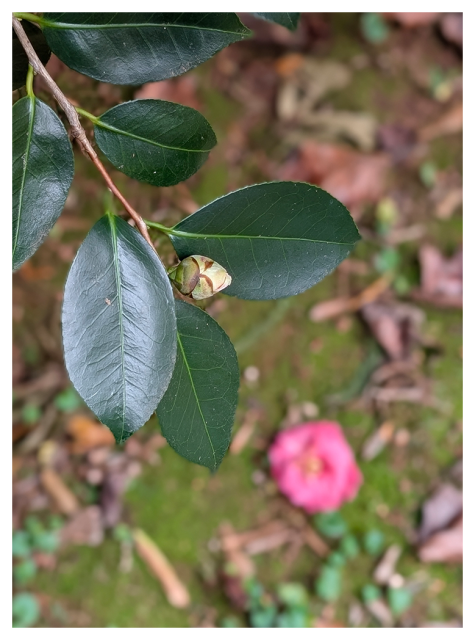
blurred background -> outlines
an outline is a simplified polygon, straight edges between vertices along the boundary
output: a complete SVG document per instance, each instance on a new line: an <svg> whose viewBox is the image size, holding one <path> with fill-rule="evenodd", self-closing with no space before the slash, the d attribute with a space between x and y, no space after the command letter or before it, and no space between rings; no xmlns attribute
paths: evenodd
<svg viewBox="0 0 475 640"><path fill-rule="evenodd" d="M254 38L229 46L206 63L178 78L135 88L103 84L72 71L52 55L47 68L66 95L96 116L124 100L156 97L197 108L216 130L218 144L201 170L183 184L159 189L131 180L105 163L118 186L143 217L171 225L214 199L242 186L273 180L297 180L319 185L347 205L363 237L350 257L319 285L294 298L264 302L241 301L221 294L201 304L222 325L237 348L241 372L240 397L230 450L216 475L179 457L163 440L155 417L122 447L116 447L108 430L100 425L71 387L63 362L60 315L65 280L76 251L93 223L113 204L94 166L75 149L76 172L63 214L38 252L13 277L13 576L15 625L47 627L392 627L462 626L462 14L314 14L303 14L295 33L242 13L241 20L254 31ZM354 500L342 500L338 512L309 514L293 505L272 478L268 450L280 430L319 419L338 422L364 479ZM154 241L169 265L176 261L170 243L157 233ZM57 109L45 87L35 79L36 95Z"/></svg>

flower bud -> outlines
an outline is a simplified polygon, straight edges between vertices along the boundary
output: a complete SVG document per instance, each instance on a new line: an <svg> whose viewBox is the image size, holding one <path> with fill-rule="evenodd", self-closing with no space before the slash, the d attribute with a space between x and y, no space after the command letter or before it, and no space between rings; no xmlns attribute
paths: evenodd
<svg viewBox="0 0 475 640"><path fill-rule="evenodd" d="M171 268L168 273L170 278L181 293L190 296L194 299L199 300L207 298L222 290L231 284L232 278L223 267L211 259L204 256L197 255L193 255L186 258L175 267Z"/></svg>

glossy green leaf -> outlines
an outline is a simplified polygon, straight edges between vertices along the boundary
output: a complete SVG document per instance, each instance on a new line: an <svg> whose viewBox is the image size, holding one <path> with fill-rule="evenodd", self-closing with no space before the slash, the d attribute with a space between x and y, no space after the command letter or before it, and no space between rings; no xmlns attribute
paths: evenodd
<svg viewBox="0 0 475 640"><path fill-rule="evenodd" d="M60 59L73 69L103 82L137 85L180 75L204 62L227 45L250 36L251 32L243 25L235 13L45 13L42 20L44 34L51 49Z"/></svg>
<svg viewBox="0 0 475 640"><path fill-rule="evenodd" d="M177 359L171 383L157 409L157 414L163 435L175 451L187 459L215 471L219 466L229 446L238 397L239 373L237 358L232 344L223 330L208 314L191 304L176 300L176 312L178 336Z"/></svg>
<svg viewBox="0 0 475 640"><path fill-rule="evenodd" d="M16 90L25 85L28 68L28 58L14 30L12 28L12 90ZM26 34L42 63L46 65L50 57L51 53L45 38L41 30L36 26L26 20L22 20L21 24Z"/></svg>
<svg viewBox="0 0 475 640"><path fill-rule="evenodd" d="M191 108L162 100L144 99L123 103L104 113L95 124L94 131L98 146L116 168L132 178L157 186L170 186L187 179L197 171L207 159L209 152L216 144L216 137L207 120L198 112Z"/></svg>
<svg viewBox="0 0 475 640"><path fill-rule="evenodd" d="M361 237L347 209L326 191L306 183L276 182L246 187L215 200L173 227L170 237L180 258L195 254L210 257L224 267L232 277L232 283L223 293L246 299L272 299L291 296L302 292L314 285L335 269L350 252Z"/></svg>
<svg viewBox="0 0 475 640"><path fill-rule="evenodd" d="M300 15L300 13L288 13L285 12L281 13L255 13L256 16L263 19L283 26L292 31L297 28Z"/></svg>
<svg viewBox="0 0 475 640"><path fill-rule="evenodd" d="M64 206L74 173L74 158L68 135L61 121L51 108L36 98L25 97L13 105L13 190L12 197L13 215L13 270L18 269L39 247L55 223Z"/></svg>
<svg viewBox="0 0 475 640"><path fill-rule="evenodd" d="M172 290L166 273L157 255L137 231L120 218L107 213L94 226L82 244L70 270L65 289L62 320L65 362L71 381L85 402L101 421L111 429L118 443L123 442L147 421L168 387L173 371L176 353L176 325Z"/></svg>

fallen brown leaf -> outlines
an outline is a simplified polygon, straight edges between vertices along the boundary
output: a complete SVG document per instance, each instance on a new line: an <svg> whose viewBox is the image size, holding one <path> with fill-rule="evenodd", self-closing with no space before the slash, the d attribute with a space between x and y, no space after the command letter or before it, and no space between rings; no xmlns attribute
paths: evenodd
<svg viewBox="0 0 475 640"><path fill-rule="evenodd" d="M254 432L257 421L261 413L258 409L249 409L245 414L243 423L239 428L233 438L229 449L231 454L238 455L248 443Z"/></svg>
<svg viewBox="0 0 475 640"><path fill-rule="evenodd" d="M43 487L47 493L53 500L60 512L67 515L71 515L78 511L80 507L79 503L76 497L64 482L55 470L47 467L40 472L40 480Z"/></svg>
<svg viewBox="0 0 475 640"><path fill-rule="evenodd" d="M328 191L336 198L343 202L351 211L353 217L358 217L362 210L363 205L376 203L380 200L384 193L387 172L390 165L390 158L386 153L363 154L344 146L317 143L309 141L301 144L294 155L284 165L279 173L279 178L287 180L302 180L315 184Z"/></svg>
<svg viewBox="0 0 475 640"><path fill-rule="evenodd" d="M203 108L197 94L197 78L192 75L186 75L181 77L155 82L145 84L139 89L134 94L135 99L158 99L181 104L199 110Z"/></svg>
<svg viewBox="0 0 475 640"><path fill-rule="evenodd" d="M461 48L463 47L463 13L447 13L442 16L440 23L440 29L445 39Z"/></svg>
<svg viewBox="0 0 475 640"><path fill-rule="evenodd" d="M391 545L386 551L376 568L373 575L375 582L383 585L388 584L395 571L396 564L402 552L402 548L398 545Z"/></svg>
<svg viewBox="0 0 475 640"><path fill-rule="evenodd" d="M174 608L186 608L190 603L190 596L188 591L179 578L173 567L153 540L152 540L140 529L136 529L132 532L137 551L140 556L144 561L155 576L161 583L165 592L168 601Z"/></svg>
<svg viewBox="0 0 475 640"><path fill-rule="evenodd" d="M35 282L43 280L47 280L51 279L55 272L55 268L49 265L35 267L30 261L26 261L22 266L19 271L19 273L24 280L28 282Z"/></svg>
<svg viewBox="0 0 475 640"><path fill-rule="evenodd" d="M112 432L106 427L95 420L83 415L78 414L71 417L68 422L66 430L68 434L72 439L70 446L71 453L78 454L85 453L97 447L106 446L113 446L115 442Z"/></svg>
<svg viewBox="0 0 475 640"><path fill-rule="evenodd" d="M367 610L371 613L372 616L378 620L383 627L392 627L394 623L393 618L391 612L389 608L384 601L380 600L373 600L365 604Z"/></svg>
<svg viewBox="0 0 475 640"><path fill-rule="evenodd" d="M383 15L387 18L395 21L403 27L407 29L414 29L422 26L431 25L437 22L440 16L440 12L384 12Z"/></svg>
<svg viewBox="0 0 475 640"><path fill-rule="evenodd" d="M97 505L91 505L76 513L72 518L61 530L61 543L64 545L73 544L93 546L97 546L101 544L104 538L104 534L101 511Z"/></svg>
<svg viewBox="0 0 475 640"><path fill-rule="evenodd" d="M374 459L387 445L392 439L395 427L394 423L386 421L372 434L364 442L361 455L362 459L368 461Z"/></svg>
<svg viewBox="0 0 475 640"><path fill-rule="evenodd" d="M330 548L311 527L307 525L303 532L305 543L320 557L326 557L330 552Z"/></svg>
<svg viewBox="0 0 475 640"><path fill-rule="evenodd" d="M422 519L418 534L419 543L423 542L433 534L445 528L462 512L463 504L463 493L451 484L445 483L440 485L437 489L424 503L422 507Z"/></svg>
<svg viewBox="0 0 475 640"><path fill-rule="evenodd" d="M238 578L240 580L255 574L255 569L254 564L246 552L241 549L245 541L253 540L256 533L255 531L249 532L245 532L240 534L235 531L233 526L229 522L224 522L219 526L219 531L221 543L221 547L224 553L227 562L232 567L233 577ZM233 590L237 585L231 584L229 589Z"/></svg>
<svg viewBox="0 0 475 640"><path fill-rule="evenodd" d="M423 562L428 562L462 563L463 557L463 519L461 515L450 527L431 536L424 544L419 547L419 559Z"/></svg>
<svg viewBox="0 0 475 640"><path fill-rule="evenodd" d="M450 218L453 214L463 203L463 190L461 187L452 189L446 193L444 197L437 203L436 208L436 214L438 218L444 220Z"/></svg>
<svg viewBox="0 0 475 640"><path fill-rule="evenodd" d="M358 310L363 306L372 302L378 298L389 286L393 278L385 275L375 281L360 293L350 298L344 297L323 302L313 306L310 311L309 317L314 322L318 322L330 319L344 313L353 312Z"/></svg>
<svg viewBox="0 0 475 640"><path fill-rule="evenodd" d="M389 303L373 302L362 307L361 312L363 318L368 325L377 341L390 357L395 360L409 358L413 348L418 341L422 324L425 318L424 313L415 306L399 303Z"/></svg>
<svg viewBox="0 0 475 640"><path fill-rule="evenodd" d="M436 247L429 245L423 245L419 252L419 259L421 267L421 288L412 292L411 296L415 299L428 302L439 306L460 308L463 304L463 253L461 248L450 258L445 258Z"/></svg>
<svg viewBox="0 0 475 640"><path fill-rule="evenodd" d="M429 141L442 136L449 135L461 132L463 127L463 104L459 104L454 106L436 121L422 128L419 132L419 140L425 142Z"/></svg>

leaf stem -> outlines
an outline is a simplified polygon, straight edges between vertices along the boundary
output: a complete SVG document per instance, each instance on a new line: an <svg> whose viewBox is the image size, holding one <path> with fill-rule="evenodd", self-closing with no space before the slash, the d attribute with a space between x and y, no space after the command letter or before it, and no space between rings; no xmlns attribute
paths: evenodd
<svg viewBox="0 0 475 640"><path fill-rule="evenodd" d="M13 12L13 16L18 19L24 19L30 21L28 22L32 22L40 24L43 22L41 17L35 14L22 12Z"/></svg>
<svg viewBox="0 0 475 640"><path fill-rule="evenodd" d="M81 115L82 115L87 118L95 124L99 121L99 118L93 115L87 111L79 107L75 106L76 111Z"/></svg>
<svg viewBox="0 0 475 640"><path fill-rule="evenodd" d="M120 201L136 225L138 230L151 247L156 251L148 233L147 226L140 215L128 202L115 185L97 155L80 122L78 113L48 73L38 57L25 32L18 18L13 15L12 20L13 27L27 55L30 64L33 69L34 73L41 76L64 112L71 126L71 137L76 139L82 152L90 158L103 177L109 189ZM22 14L23 17L31 14Z"/></svg>
<svg viewBox="0 0 475 640"><path fill-rule="evenodd" d="M167 235L169 235L173 233L173 229L164 226L159 223L153 221L145 220L146 225L149 227L157 228L158 229Z"/></svg>
<svg viewBox="0 0 475 640"><path fill-rule="evenodd" d="M34 72L33 67L29 64L28 69L26 81L26 88L27 94L30 99L34 99L35 97L33 86Z"/></svg>

